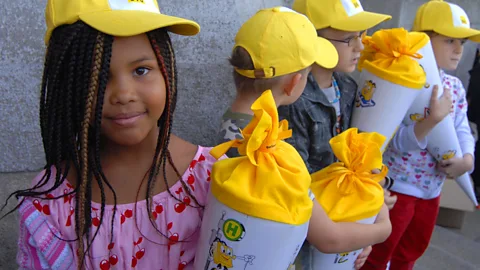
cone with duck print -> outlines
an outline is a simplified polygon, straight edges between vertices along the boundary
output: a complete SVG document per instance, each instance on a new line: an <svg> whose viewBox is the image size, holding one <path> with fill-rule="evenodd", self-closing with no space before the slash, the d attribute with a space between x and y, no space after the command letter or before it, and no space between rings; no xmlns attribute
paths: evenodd
<svg viewBox="0 0 480 270"><path fill-rule="evenodd" d="M211 154L218 159L231 147L238 147L240 157L223 159L214 164L211 173L211 187L203 219L194 266L194 270L227 269L287 269L294 261L306 237L313 204L308 192L311 182L311 178L304 162L294 147L282 140L291 136L287 121L278 122L278 113L271 91L267 90L253 104L251 108L254 113L254 117L247 127L242 131L243 139L224 143L212 149Z"/></svg>
<svg viewBox="0 0 480 270"><path fill-rule="evenodd" d="M424 72L418 63L412 57L421 57L417 52L428 40L428 35L419 33L410 33L401 27L397 29L379 30L371 36L366 36L363 40L365 47L359 62L360 78L360 83L357 94L351 122L351 126L355 127L364 132L378 132L387 138L381 148L382 153L395 134L405 115L407 110L420 93L426 80Z"/></svg>
<svg viewBox="0 0 480 270"><path fill-rule="evenodd" d="M403 122L408 125L421 121L428 116L430 103L433 88L436 84L438 87L438 97L442 96L444 90L442 86L442 82L431 43L430 41L418 51L423 57L417 60L424 70L426 74L426 81L424 89L409 108ZM433 128L427 136L427 149L429 153L435 157L438 161L447 160L454 157L463 157L463 155L456 132L454 122L451 115L447 115L444 119ZM478 207L478 203L475 194L471 179L467 172L456 179L456 181L472 202Z"/></svg>

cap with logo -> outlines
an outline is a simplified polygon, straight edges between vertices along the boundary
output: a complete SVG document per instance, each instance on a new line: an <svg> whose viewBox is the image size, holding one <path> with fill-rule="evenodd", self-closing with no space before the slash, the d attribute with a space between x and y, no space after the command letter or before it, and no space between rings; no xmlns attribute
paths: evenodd
<svg viewBox="0 0 480 270"><path fill-rule="evenodd" d="M47 43L54 29L59 26L67 24L72 24L78 21L82 21L101 32L115 36L132 36L154 30L159 28L168 27L168 30L174 33L182 35L194 35L199 32L200 26L195 22L181 18L161 14L157 0L48 0L46 8L46 15L47 30L45 36L45 43Z"/></svg>
<svg viewBox="0 0 480 270"><path fill-rule="evenodd" d="M480 31L470 28L470 21L465 11L460 6L440 0L432 0L419 7L417 11L412 30L415 31L432 31L445 36L453 38L468 38L473 41L480 42Z"/></svg>
<svg viewBox="0 0 480 270"><path fill-rule="evenodd" d="M234 48L241 47L245 49L250 55L253 61L254 66L254 70L235 69L237 73L250 78L272 78L288 74L299 71L308 67L315 63L326 68L332 68L336 66L338 62L338 54L335 48L328 40L318 37L314 27L307 17L288 8L284 7L275 7L273 8L263 9L259 11L242 25L236 36Z"/></svg>
<svg viewBox="0 0 480 270"><path fill-rule="evenodd" d="M339 30L353 32L363 31L373 27L387 20L391 19L390 15L383 14L364 11L360 0L295 0L293 4L293 9L307 16L313 23L316 29L321 29L329 27Z"/></svg>

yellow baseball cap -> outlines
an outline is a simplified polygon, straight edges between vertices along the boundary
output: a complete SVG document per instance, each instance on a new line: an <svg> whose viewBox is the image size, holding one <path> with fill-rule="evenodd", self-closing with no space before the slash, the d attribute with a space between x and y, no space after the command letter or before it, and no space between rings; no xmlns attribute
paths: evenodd
<svg viewBox="0 0 480 270"><path fill-rule="evenodd" d="M362 6L359 0L296 0L293 4L293 9L307 16L313 23L316 29L321 29L329 27L339 30L353 32L363 31L373 27L387 20L391 19L391 16L383 14L364 11Z"/></svg>
<svg viewBox="0 0 480 270"><path fill-rule="evenodd" d="M475 29L470 28L470 21L465 11L460 6L440 0L433 0L421 5L417 11L412 30L415 31L432 31L445 36L453 38L468 38L473 41L480 42L480 31Z"/></svg>
<svg viewBox="0 0 480 270"><path fill-rule="evenodd" d="M169 16L161 14L156 0L48 0L46 8L46 15L47 30L45 36L45 43L47 43L54 29L59 26L67 24L72 24L80 20L101 32L115 36L131 36L147 32L159 28L168 27L168 30L174 33L182 35L194 35L199 32L200 27L196 22L176 17Z"/></svg>
<svg viewBox="0 0 480 270"><path fill-rule="evenodd" d="M237 73L249 78L272 78L288 74L299 71L308 67L315 63L326 68L332 68L336 66L338 62L338 54L334 46L328 40L318 37L315 29L311 22L305 16L285 7L275 7L260 10L246 22L242 26L236 36L235 41L234 49L240 46L248 52L253 60L254 70L249 70L235 69Z"/></svg>

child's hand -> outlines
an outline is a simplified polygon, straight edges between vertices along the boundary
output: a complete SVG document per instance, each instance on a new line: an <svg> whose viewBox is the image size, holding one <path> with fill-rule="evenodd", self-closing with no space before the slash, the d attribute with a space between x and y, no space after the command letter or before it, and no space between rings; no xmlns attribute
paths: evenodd
<svg viewBox="0 0 480 270"><path fill-rule="evenodd" d="M452 98L450 90L446 88L444 88L443 95L439 98L437 98L438 94L438 87L439 86L435 85L432 91L432 95L430 101L430 113L428 117L436 123L437 123L441 121L450 113L452 106Z"/></svg>
<svg viewBox="0 0 480 270"><path fill-rule="evenodd" d="M358 270L364 265L368 257L372 250L372 246L367 246L369 247L364 248L362 252L360 253L355 262L355 269Z"/></svg>
<svg viewBox="0 0 480 270"><path fill-rule="evenodd" d="M390 210L393 208L397 200L397 196L395 195L391 195L390 191L386 190L384 190L384 202L385 204L388 208Z"/></svg>
<svg viewBox="0 0 480 270"><path fill-rule="evenodd" d="M473 158L470 154L466 154L463 158L454 157L450 159L438 162L437 169L442 172L446 174L449 178L453 178L454 179L460 176L469 171L473 168Z"/></svg>
<svg viewBox="0 0 480 270"><path fill-rule="evenodd" d="M390 234L392 229L391 223L389 217L389 211L386 205L384 204L381 209L376 219L374 224L381 227L381 236L384 239L376 243L378 243L382 242L386 240Z"/></svg>

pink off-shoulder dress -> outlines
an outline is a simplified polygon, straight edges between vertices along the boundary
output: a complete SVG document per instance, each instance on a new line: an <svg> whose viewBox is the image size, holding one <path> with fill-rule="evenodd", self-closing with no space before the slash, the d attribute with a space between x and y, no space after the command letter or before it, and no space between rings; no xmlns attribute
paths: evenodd
<svg viewBox="0 0 480 270"><path fill-rule="evenodd" d="M200 230L203 212L200 208L190 207L196 205L186 192L179 180L170 189L179 200L175 199L166 191L154 196L151 216L147 211L145 200L129 204L117 205L114 221L113 231L111 231L111 221L113 213L113 205L106 205L103 223L99 227L100 204L92 202L92 232L99 228L98 234L92 245L85 264L85 269L155 269L169 270L178 269L193 269L193 262ZM75 199L73 195L52 200L26 198L19 210L20 216L20 231L18 246L17 262L21 269L77 269L78 259L75 229ZM210 181L210 171L215 160L209 153L210 149L199 146L196 154L189 167L183 174L183 180L201 205L205 205ZM72 186L66 182L46 196L57 197L72 191ZM41 172L33 181L34 186L40 181L45 172ZM152 225L152 221L163 235L158 233ZM44 189L54 186L51 180ZM52 167L52 174L55 178L55 171Z"/></svg>

